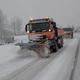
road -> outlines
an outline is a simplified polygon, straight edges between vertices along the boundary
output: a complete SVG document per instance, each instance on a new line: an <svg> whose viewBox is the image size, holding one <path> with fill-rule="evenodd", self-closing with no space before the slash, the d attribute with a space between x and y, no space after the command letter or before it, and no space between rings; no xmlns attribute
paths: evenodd
<svg viewBox="0 0 80 80"><path fill-rule="evenodd" d="M0 80L54 80L52 79L57 80L63 80L65 79L62 76L63 73L66 77L66 79L64 80L69 80L70 79L66 76L68 76L70 77L71 75L71 71L74 64L73 64L75 59L75 53L73 52L74 54L73 54L70 52L71 54L69 55L68 53L68 55L65 53L70 51L68 48L70 47L70 44L74 44L72 43L77 42L76 45L76 47L79 41L79 36L76 36L76 34L74 39L64 39L64 47L58 50L59 51L55 53L55 52L50 54L50 58L38 58L30 57L28 58L18 57L12 60L0 65ZM70 63L69 62L68 60L67 62L68 57L67 59L68 56L70 61ZM73 58L71 60L71 56L73 55ZM71 49L75 49L74 47ZM69 64L72 66L68 66ZM66 73L65 73L66 71L68 72ZM68 49L69 51L67 51ZM64 67L65 65L65 69ZM66 70L70 70L68 71ZM76 50L75 51L76 53Z"/></svg>

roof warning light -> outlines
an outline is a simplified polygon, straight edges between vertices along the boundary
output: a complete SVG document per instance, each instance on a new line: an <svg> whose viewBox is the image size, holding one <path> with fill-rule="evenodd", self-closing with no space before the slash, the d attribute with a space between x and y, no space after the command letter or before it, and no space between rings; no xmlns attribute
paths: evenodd
<svg viewBox="0 0 80 80"><path fill-rule="evenodd" d="M46 18L49 19L49 17Z"/></svg>
<svg viewBox="0 0 80 80"><path fill-rule="evenodd" d="M34 19L30 18L31 21Z"/></svg>

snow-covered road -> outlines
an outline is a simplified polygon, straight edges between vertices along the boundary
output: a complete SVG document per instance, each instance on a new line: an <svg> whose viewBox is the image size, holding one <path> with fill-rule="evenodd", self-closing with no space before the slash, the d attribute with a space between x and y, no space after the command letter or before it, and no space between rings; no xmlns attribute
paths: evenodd
<svg viewBox="0 0 80 80"><path fill-rule="evenodd" d="M12 56L12 60L11 58L9 58L9 54L11 53L7 54L6 55L7 55L9 59L6 59L5 60L1 58L0 67L0 80L69 80L71 76L71 72L74 66L75 55L77 51L78 48L79 38L78 34L76 34L74 39L64 39L64 46L63 48L58 50L58 52L50 54L50 58L45 58L29 57L24 57L26 58L16 55L18 54L11 54L10 56ZM0 46L0 49L3 49L1 48L6 46ZM11 51L13 52L17 51L15 50L15 49ZM6 56L4 55L6 54L1 55L3 56L5 56L5 57L2 58L5 58ZM12 45L6 45L7 47ZM12 44L13 48L15 47ZM0 51L0 56L1 54L1 53ZM2 51L3 53L3 50Z"/></svg>

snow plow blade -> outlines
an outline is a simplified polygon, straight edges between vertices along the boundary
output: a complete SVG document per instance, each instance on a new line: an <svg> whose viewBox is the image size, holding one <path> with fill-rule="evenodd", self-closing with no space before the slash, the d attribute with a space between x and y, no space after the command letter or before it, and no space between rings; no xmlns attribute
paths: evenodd
<svg viewBox="0 0 80 80"><path fill-rule="evenodd" d="M37 53L39 57L46 57L47 58L51 56L49 56L50 52L50 48L48 44L40 42L36 42L32 43L18 43L14 45L16 46L20 46L22 54L23 54L24 50L26 50L25 53L27 53L29 49L29 53L31 51L33 51Z"/></svg>
<svg viewBox="0 0 80 80"><path fill-rule="evenodd" d="M32 46L40 44L42 42L36 42L34 43L20 43L14 44L17 46Z"/></svg>

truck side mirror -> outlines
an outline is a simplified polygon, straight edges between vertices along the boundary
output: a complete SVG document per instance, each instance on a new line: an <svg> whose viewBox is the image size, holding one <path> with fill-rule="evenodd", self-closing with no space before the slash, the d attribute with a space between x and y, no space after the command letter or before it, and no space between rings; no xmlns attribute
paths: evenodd
<svg viewBox="0 0 80 80"><path fill-rule="evenodd" d="M56 22L53 22L53 26L55 30L57 27L56 26Z"/></svg>
<svg viewBox="0 0 80 80"><path fill-rule="evenodd" d="M26 23L25 30L27 33L27 25Z"/></svg>

